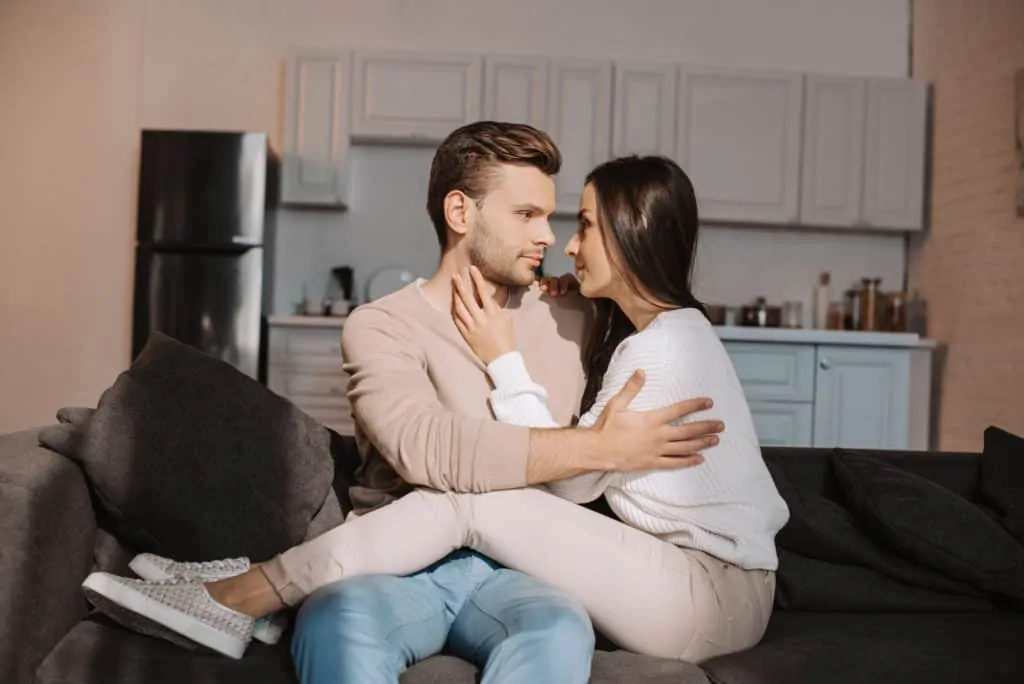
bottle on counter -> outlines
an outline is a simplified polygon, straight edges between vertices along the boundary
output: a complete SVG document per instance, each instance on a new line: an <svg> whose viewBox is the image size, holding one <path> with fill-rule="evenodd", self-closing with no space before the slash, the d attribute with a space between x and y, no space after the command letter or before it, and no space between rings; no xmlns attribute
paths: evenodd
<svg viewBox="0 0 1024 684"><path fill-rule="evenodd" d="M831 330L841 330L845 329L845 310L844 303L840 301L830 303L826 324L826 329Z"/></svg>
<svg viewBox="0 0 1024 684"><path fill-rule="evenodd" d="M819 282L814 291L812 317L813 315L812 328L819 329L827 328L828 312L831 301L829 289L830 281L830 273L826 271L821 273L819 277Z"/></svg>
<svg viewBox="0 0 1024 684"><path fill-rule="evenodd" d="M881 278L862 278L862 290L860 302L860 322L859 329L863 331L877 331L880 327L881 316L884 312L883 305L880 301L880 290Z"/></svg>

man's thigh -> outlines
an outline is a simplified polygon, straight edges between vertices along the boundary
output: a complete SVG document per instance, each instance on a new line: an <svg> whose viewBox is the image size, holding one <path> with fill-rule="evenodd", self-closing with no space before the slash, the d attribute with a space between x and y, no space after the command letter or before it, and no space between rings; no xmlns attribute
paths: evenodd
<svg viewBox="0 0 1024 684"><path fill-rule="evenodd" d="M588 682L594 646L594 633L588 616L582 604L542 581L510 569L502 569L495 572L476 588L454 620L448 638L447 651L474 663L484 671L483 683L506 684L548 681L569 684Z"/></svg>
<svg viewBox="0 0 1024 684"><path fill-rule="evenodd" d="M297 618L292 652L299 679L304 684L336 683L393 684L404 669L442 650L452 622L473 590L496 570L497 565L472 552L460 550L416 574L405 577L370 575L343 580L323 588L305 600Z"/></svg>

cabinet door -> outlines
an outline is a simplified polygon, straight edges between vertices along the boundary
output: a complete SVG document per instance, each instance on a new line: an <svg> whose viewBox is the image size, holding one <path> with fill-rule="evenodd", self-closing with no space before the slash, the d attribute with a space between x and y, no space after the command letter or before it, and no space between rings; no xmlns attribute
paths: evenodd
<svg viewBox="0 0 1024 684"><path fill-rule="evenodd" d="M287 204L346 205L348 192L348 173L350 80L350 59L348 55L297 55L289 60L286 81L285 137L282 164L282 202Z"/></svg>
<svg viewBox="0 0 1024 684"><path fill-rule="evenodd" d="M615 65L614 111L613 122L613 155L617 157L629 154L675 156L675 123L677 67L673 65L663 65L620 62Z"/></svg>
<svg viewBox="0 0 1024 684"><path fill-rule="evenodd" d="M575 215L579 207L579 200L586 175L598 164L608 159L610 148L610 134L612 71L611 62L571 59L555 59L549 65L548 132L562 151L563 163L556 180L557 188L556 209L559 213Z"/></svg>
<svg viewBox="0 0 1024 684"><path fill-rule="evenodd" d="M728 342L724 344L747 401L772 401L809 402L813 401L815 353L813 344L786 344L743 342Z"/></svg>
<svg viewBox="0 0 1024 684"><path fill-rule="evenodd" d="M919 230L923 228L923 207L927 126L928 86L923 83L901 79L870 79L868 83L867 104L865 178L863 215L866 223L872 227L908 230Z"/></svg>
<svg viewBox="0 0 1024 684"><path fill-rule="evenodd" d="M891 449L908 449L908 410L910 391L910 350L818 346L814 426L814 446Z"/></svg>
<svg viewBox="0 0 1024 684"><path fill-rule="evenodd" d="M677 159L694 183L702 220L785 223L797 221L803 76L799 74L685 67L680 70L677 113Z"/></svg>
<svg viewBox="0 0 1024 684"><path fill-rule="evenodd" d="M799 446L808 447L812 445L813 408L811 403L761 402L749 402L749 404L757 437L761 446Z"/></svg>
<svg viewBox="0 0 1024 684"><path fill-rule="evenodd" d="M800 222L813 225L855 226L861 223L861 203L864 153L863 146L866 103L866 84L865 79L835 76L809 75L806 81L806 101L804 113L803 143L803 157Z"/></svg>
<svg viewBox="0 0 1024 684"><path fill-rule="evenodd" d="M528 124L543 131L546 127L547 107L547 59L535 57L489 57L485 60L483 115L484 119Z"/></svg>
<svg viewBox="0 0 1024 684"><path fill-rule="evenodd" d="M429 144L438 143L456 128L479 119L481 100L482 58L471 55L453 55L380 51L356 51L353 79L355 98L352 127L353 137L364 141L396 141Z"/></svg>

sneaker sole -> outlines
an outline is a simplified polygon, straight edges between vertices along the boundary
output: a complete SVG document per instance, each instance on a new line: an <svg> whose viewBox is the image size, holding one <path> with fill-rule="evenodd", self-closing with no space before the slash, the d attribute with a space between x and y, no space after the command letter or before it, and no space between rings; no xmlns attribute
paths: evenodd
<svg viewBox="0 0 1024 684"><path fill-rule="evenodd" d="M150 558L140 554L134 558L129 564L130 569L140 578L147 581L164 581L172 579L176 576L167 572ZM269 645L276 645L280 640L285 629L275 624L274 625L269 616L255 622L253 633L253 639Z"/></svg>
<svg viewBox="0 0 1024 684"><path fill-rule="evenodd" d="M89 600L101 611L123 625L144 635L158 637L181 646L183 638L193 643L191 649L199 644L233 659L241 659L247 647L246 643L198 621L186 614L165 605L131 589L107 576L101 575L90 575L82 585Z"/></svg>

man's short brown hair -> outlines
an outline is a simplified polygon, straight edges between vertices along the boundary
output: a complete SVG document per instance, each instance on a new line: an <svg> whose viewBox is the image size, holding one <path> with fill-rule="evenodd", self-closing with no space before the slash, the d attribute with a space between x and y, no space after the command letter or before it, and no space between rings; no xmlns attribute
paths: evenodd
<svg viewBox="0 0 1024 684"><path fill-rule="evenodd" d="M551 177L559 172L562 160L560 152L554 142L546 133L524 124L487 121L480 121L460 127L450 134L439 146L432 162L428 189L427 209L442 249L446 246L447 227L444 211L444 198L454 190L460 190L475 201L479 201L488 192L488 180L495 167L500 164L532 165Z"/></svg>

